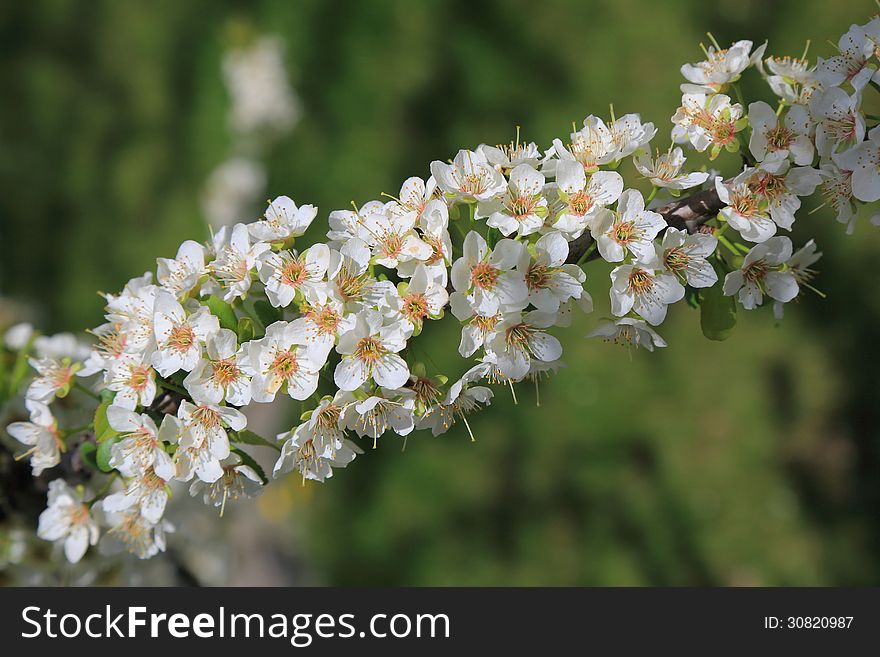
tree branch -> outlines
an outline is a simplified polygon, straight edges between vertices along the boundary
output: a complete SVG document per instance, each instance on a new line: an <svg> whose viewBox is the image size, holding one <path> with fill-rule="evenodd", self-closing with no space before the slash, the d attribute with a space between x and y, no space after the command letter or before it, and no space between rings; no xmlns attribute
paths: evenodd
<svg viewBox="0 0 880 657"><path fill-rule="evenodd" d="M663 216L670 226L693 233L704 223L716 215L726 206L720 199L714 187L669 203L654 210ZM576 264L594 241L588 231L569 243L569 255L566 263ZM595 251L586 258L590 261L599 257L599 253Z"/></svg>

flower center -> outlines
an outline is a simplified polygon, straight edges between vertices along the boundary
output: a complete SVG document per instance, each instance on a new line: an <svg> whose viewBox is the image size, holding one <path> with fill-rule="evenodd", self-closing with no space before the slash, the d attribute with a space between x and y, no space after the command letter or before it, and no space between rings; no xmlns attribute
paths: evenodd
<svg viewBox="0 0 880 657"><path fill-rule="evenodd" d="M393 258L399 256L403 248L404 242L403 236L394 232L389 232L384 235L380 243L381 254L386 257Z"/></svg>
<svg viewBox="0 0 880 657"><path fill-rule="evenodd" d="M735 192L731 195L731 205L738 214L749 219L757 213L759 208L759 199L751 190L747 189L746 190Z"/></svg>
<svg viewBox="0 0 880 657"><path fill-rule="evenodd" d="M499 315L487 316L475 315L470 322L478 328L483 335L485 335L493 331L499 322L500 320Z"/></svg>
<svg viewBox="0 0 880 657"><path fill-rule="evenodd" d="M487 262L479 262L472 268L470 277L472 286L481 289L492 290L497 283L500 273L498 269Z"/></svg>
<svg viewBox="0 0 880 657"><path fill-rule="evenodd" d="M574 214L578 216L582 216L591 210L593 206L593 199L585 191L581 190L571 195L568 201L569 210Z"/></svg>
<svg viewBox="0 0 880 657"><path fill-rule="evenodd" d="M630 291L639 296L650 293L654 285L654 277L645 270L636 268L630 273L628 287Z"/></svg>
<svg viewBox="0 0 880 657"><path fill-rule="evenodd" d="M193 345L195 341L195 334L192 328L189 324L184 323L174 327L171 331L166 342L167 348L174 351L181 352L188 351Z"/></svg>
<svg viewBox="0 0 880 657"><path fill-rule="evenodd" d="M715 119L713 122L711 132L712 138L714 143L720 146L724 146L731 142L735 135L735 123L732 121L721 119Z"/></svg>
<svg viewBox="0 0 880 657"><path fill-rule="evenodd" d="M656 178L667 182L673 180L678 173L679 167L669 158L659 158L656 163L654 173Z"/></svg>
<svg viewBox="0 0 880 657"><path fill-rule="evenodd" d="M856 135L856 119L853 112L848 112L840 117L826 120L825 125L826 131L830 133L833 138L838 141L854 140Z"/></svg>
<svg viewBox="0 0 880 657"><path fill-rule="evenodd" d="M207 430L209 430L220 426L220 417L218 413L209 407L199 405L191 416L193 422L198 425Z"/></svg>
<svg viewBox="0 0 880 657"><path fill-rule="evenodd" d="M851 196L851 180L852 172L841 170L838 175L827 178L822 184L820 189L822 194L836 209L840 209L844 204L848 203Z"/></svg>
<svg viewBox="0 0 880 657"><path fill-rule="evenodd" d="M85 505L79 504L81 505L75 505L70 508L68 512L68 516L70 520L71 525L79 525L88 522L90 518L89 510Z"/></svg>
<svg viewBox="0 0 880 657"><path fill-rule="evenodd" d="M782 125L778 125L767 131L766 137L771 149L775 151L788 149L793 140L793 134L789 129Z"/></svg>
<svg viewBox="0 0 880 657"><path fill-rule="evenodd" d="M133 390L139 392L145 389L149 382L150 378L150 368L146 365L135 365L130 368L128 380L128 386Z"/></svg>
<svg viewBox="0 0 880 657"><path fill-rule="evenodd" d="M521 351L528 351L529 346L534 330L529 324L521 323L512 326L507 329L505 333L505 339L508 349L515 349Z"/></svg>
<svg viewBox="0 0 880 657"><path fill-rule="evenodd" d="M216 383L222 386L226 386L236 381L240 375L240 370L236 364L234 359L229 358L212 362L212 368L213 372L212 377Z"/></svg>
<svg viewBox="0 0 880 657"><path fill-rule="evenodd" d="M674 272L680 272L686 270L691 259L682 247L675 247L665 251L664 256L664 263L667 269Z"/></svg>
<svg viewBox="0 0 880 657"><path fill-rule="evenodd" d="M349 301L359 299L363 293L365 285L365 278L351 275L347 270L343 270L337 280L337 289L344 300Z"/></svg>
<svg viewBox="0 0 880 657"><path fill-rule="evenodd" d="M286 285L297 288L303 284L307 277L307 269L305 263L298 259L290 259L284 266L281 272L281 282Z"/></svg>
<svg viewBox="0 0 880 657"><path fill-rule="evenodd" d="M304 315L312 321L321 335L333 335L336 331L341 320L339 315L330 305L324 306L313 306L304 308Z"/></svg>
<svg viewBox="0 0 880 657"><path fill-rule="evenodd" d="M386 352L380 341L370 335L361 339L356 346L355 353L356 358L368 364L372 364L378 361L381 356Z"/></svg>
<svg viewBox="0 0 880 657"><path fill-rule="evenodd" d="M440 390L429 377L417 377L409 386L415 393L418 400L426 404L431 405L437 400L440 395Z"/></svg>
<svg viewBox="0 0 880 657"><path fill-rule="evenodd" d="M329 404L317 412L316 423L317 427L324 433L330 433L334 436L337 431L342 408L335 404Z"/></svg>
<svg viewBox="0 0 880 657"><path fill-rule="evenodd" d="M487 189L486 178L485 173L481 171L480 173L470 173L463 176L459 175L459 191L464 194L473 195L477 195L483 192Z"/></svg>
<svg viewBox="0 0 880 657"><path fill-rule="evenodd" d="M770 202L775 200L787 192L787 187L785 179L783 176L772 174L768 172L763 172L754 178L750 184L750 187L756 195L765 196Z"/></svg>
<svg viewBox="0 0 880 657"><path fill-rule="evenodd" d="M298 370L298 363L295 349L280 351L276 354L271 364L269 369L278 377L286 380L295 374Z"/></svg>
<svg viewBox="0 0 880 657"><path fill-rule="evenodd" d="M530 290L540 290L548 287L551 279L550 269L544 264L534 262L528 268L525 277L526 284Z"/></svg>
<svg viewBox="0 0 880 657"><path fill-rule="evenodd" d="M611 236L613 240L622 245L626 245L632 241L637 237L638 232L635 227L635 222L631 221L617 221L612 225L611 232Z"/></svg>
<svg viewBox="0 0 880 657"><path fill-rule="evenodd" d="M424 318L428 315L429 305L425 295L421 293L413 293L404 297L402 307L402 314L410 320L420 320Z"/></svg>
<svg viewBox="0 0 880 657"><path fill-rule="evenodd" d="M767 264L764 260L759 260L752 263L745 268L744 267L743 274L745 280L756 284L760 283L769 271L769 268Z"/></svg>
<svg viewBox="0 0 880 657"><path fill-rule="evenodd" d="M507 208L513 217L520 219L527 217L532 213L537 203L537 198L533 196L521 195L509 198Z"/></svg>

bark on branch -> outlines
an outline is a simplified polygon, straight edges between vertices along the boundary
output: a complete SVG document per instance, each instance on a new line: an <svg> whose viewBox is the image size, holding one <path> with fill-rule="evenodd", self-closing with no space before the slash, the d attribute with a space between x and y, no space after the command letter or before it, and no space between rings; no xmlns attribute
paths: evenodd
<svg viewBox="0 0 880 657"><path fill-rule="evenodd" d="M670 226L693 233L704 223L716 215L726 206L720 199L714 187L674 201L654 210L663 216ZM587 251L594 241L588 231L569 243L569 255L566 263L576 264ZM594 251L587 258L587 262L599 257L598 251Z"/></svg>

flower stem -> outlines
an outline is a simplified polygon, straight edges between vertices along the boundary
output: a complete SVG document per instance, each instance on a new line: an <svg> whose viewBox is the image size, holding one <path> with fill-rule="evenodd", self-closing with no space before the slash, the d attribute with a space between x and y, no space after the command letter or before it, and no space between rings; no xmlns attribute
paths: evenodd
<svg viewBox="0 0 880 657"><path fill-rule="evenodd" d="M74 388L86 394L96 400L96 401L101 402L102 400L100 396L76 380L73 385Z"/></svg>
<svg viewBox="0 0 880 657"><path fill-rule="evenodd" d="M173 383L167 381L163 379L159 378L157 381L158 385L166 390L180 394L189 399L189 393L183 388Z"/></svg>
<svg viewBox="0 0 880 657"><path fill-rule="evenodd" d="M577 260L577 266L581 266L585 263L587 258L594 252L597 247L597 243L594 241L587 249L581 257Z"/></svg>
<svg viewBox="0 0 880 657"><path fill-rule="evenodd" d="M82 432L83 432L92 428L93 424L91 422L86 424L69 429L64 431L64 435L68 436Z"/></svg>

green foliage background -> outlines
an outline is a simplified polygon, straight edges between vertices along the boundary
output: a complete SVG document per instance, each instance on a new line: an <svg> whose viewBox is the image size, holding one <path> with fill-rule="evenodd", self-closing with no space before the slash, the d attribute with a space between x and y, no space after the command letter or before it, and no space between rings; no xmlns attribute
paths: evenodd
<svg viewBox="0 0 880 657"><path fill-rule="evenodd" d="M370 2L102 1L5 2L0 7L0 287L4 296L35 304L45 330L78 330L101 322L99 290L115 290L188 238L206 237L198 202L203 180L229 149L225 118L228 102L218 71L230 22L283 36L292 83L306 106L303 121L269 154L269 197L284 193L328 211L396 190L407 175L426 175L430 160L449 158L459 147L508 141L519 124L525 137L546 145L588 114L638 112L661 127L656 146L665 147L670 116L679 103L680 63L697 60L708 29L724 44L738 38L770 39L769 53L799 55L809 37L813 54L829 52L827 42L876 10L871 3L783 0L562 2L377 0ZM880 448L876 389L879 232L863 220L852 238L824 210L798 220L795 243L816 236L825 255L818 285L830 298L806 297L778 327L768 311L743 314L731 340L711 343L700 335L698 313L679 303L661 329L671 347L653 354L628 352L582 338L607 311L607 271L598 265L588 278L598 310L562 334L568 367L541 389L541 407L525 386L515 406L502 388L491 410L474 419L475 445L456 429L440 439L415 434L403 452L392 437L310 494L308 506L277 522L306 522L307 560L321 581L339 584L827 585L880 583ZM455 326L444 325L447 341L430 354L443 367L457 368ZM752 100L769 94L753 77L745 86Z"/></svg>

